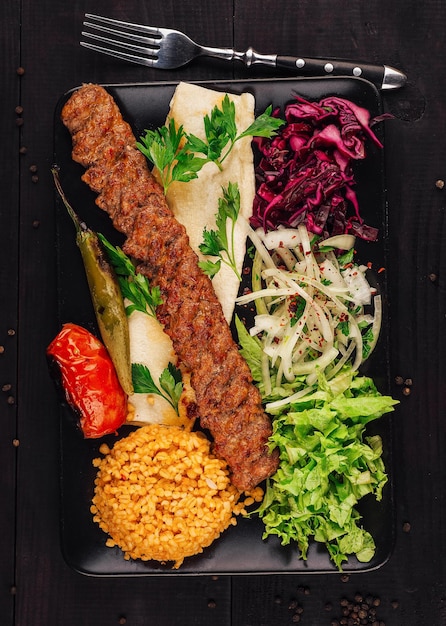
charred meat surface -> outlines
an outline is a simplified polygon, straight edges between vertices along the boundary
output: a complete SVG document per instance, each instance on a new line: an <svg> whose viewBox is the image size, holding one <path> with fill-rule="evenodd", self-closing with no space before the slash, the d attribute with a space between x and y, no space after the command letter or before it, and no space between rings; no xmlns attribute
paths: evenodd
<svg viewBox="0 0 446 626"><path fill-rule="evenodd" d="M124 121L117 105L109 93L98 85L88 84L75 91L63 108L61 119L72 135L73 159L87 168L82 178L98 195L96 204L108 213L116 229L125 234L124 251L138 262L138 271L147 276L151 284L160 286L163 302L156 314L171 339L178 358L191 373L191 384L195 391L201 427L209 430L213 438L215 454L226 460L231 470L233 484L241 490L249 490L274 472L278 464L277 454L269 454L267 444L272 424L262 408L260 395L252 382L250 370L238 351L209 278L198 268L198 258L190 246L186 230L174 217L167 204L162 189L148 168L145 158L135 147L136 141L130 126Z"/></svg>

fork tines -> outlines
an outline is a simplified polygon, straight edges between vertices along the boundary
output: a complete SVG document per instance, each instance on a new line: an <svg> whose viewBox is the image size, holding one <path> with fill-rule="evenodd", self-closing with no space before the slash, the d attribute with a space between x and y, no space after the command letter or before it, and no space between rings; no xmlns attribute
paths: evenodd
<svg viewBox="0 0 446 626"><path fill-rule="evenodd" d="M86 14L83 26L90 30L83 30L81 34L87 41L80 41L81 46L131 62L151 66L156 62L156 55L162 35L159 28L131 23L91 14ZM93 43L89 40L99 42L99 44ZM136 33L145 33L143 35ZM131 54L133 52L138 55Z"/></svg>

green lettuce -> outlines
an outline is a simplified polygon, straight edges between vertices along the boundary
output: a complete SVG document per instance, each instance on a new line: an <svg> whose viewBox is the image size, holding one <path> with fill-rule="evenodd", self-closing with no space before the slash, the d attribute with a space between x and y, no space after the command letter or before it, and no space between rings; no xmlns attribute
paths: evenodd
<svg viewBox="0 0 446 626"><path fill-rule="evenodd" d="M263 349L260 340L256 337L251 336L243 323L238 316L235 316L235 325L238 336L238 341L240 348L240 352L249 366L253 378L256 383L261 383L262 379L262 369L261 365Z"/></svg>
<svg viewBox="0 0 446 626"><path fill-rule="evenodd" d="M270 442L271 448L278 448L280 456L279 470L267 481L264 499L257 512L265 524L264 539L270 535L278 535L283 546L296 541L302 558L306 559L311 539L324 543L331 558L339 570L353 553L360 562L369 562L375 554L375 544L371 535L361 525L361 518L356 506L361 498L371 493L379 502L388 479L382 457L382 443L379 435L367 436L365 432L367 424L392 410L397 401L388 396L381 395L370 378L343 373L344 381L337 384L321 380L316 390L284 408L273 419L273 432ZM343 391L333 393L338 387Z"/></svg>

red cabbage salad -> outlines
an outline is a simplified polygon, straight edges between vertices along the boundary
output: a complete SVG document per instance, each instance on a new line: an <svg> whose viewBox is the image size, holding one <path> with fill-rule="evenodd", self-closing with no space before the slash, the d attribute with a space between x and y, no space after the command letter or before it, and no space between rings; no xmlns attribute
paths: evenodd
<svg viewBox="0 0 446 626"><path fill-rule="evenodd" d="M273 138L255 138L262 157L257 170L257 192L251 224L246 226L254 251L251 288L237 298L240 305L254 304L256 313L251 328L236 318L239 345L262 396L265 409L272 417L273 431L269 445L280 450L280 469L267 481L264 499L257 512L264 523L263 539L275 534L284 546L296 542L301 560L307 560L311 541L323 543L338 571L352 554L360 562L370 563L376 552L375 540L363 523L356 504L369 493L379 502L388 479L382 456L383 450L380 434L369 434L367 424L394 410L397 401L379 392L371 378L361 374L360 367L373 351L378 341L382 318L381 294L368 281L369 266L356 262L354 246L357 238L376 242L379 232L363 222L354 187L353 162L366 158L366 142L382 147L372 130L369 112L349 101L333 96L316 103L297 98L285 110L286 122Z"/></svg>
<svg viewBox="0 0 446 626"><path fill-rule="evenodd" d="M370 113L365 109L345 99L334 96L327 97L318 102L310 102L296 95L294 101L286 106L284 113L286 123L273 138L257 137L254 141L261 154L261 160L256 170L257 190L251 223L254 228L261 226L266 230L273 229L280 225L291 227L304 223L309 231L318 234L334 235L348 233L369 241L377 241L378 230L364 223L354 188L355 184L352 166L354 162L366 158L365 142L370 141L381 149L382 145L370 127L386 117L385 115L370 119ZM280 116L277 109L273 114Z"/></svg>

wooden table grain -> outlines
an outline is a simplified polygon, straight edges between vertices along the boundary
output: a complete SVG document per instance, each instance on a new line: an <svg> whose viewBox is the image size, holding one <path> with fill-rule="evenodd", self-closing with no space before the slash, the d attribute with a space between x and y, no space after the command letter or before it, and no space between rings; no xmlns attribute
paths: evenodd
<svg viewBox="0 0 446 626"><path fill-rule="evenodd" d="M445 381L446 315L445 193L440 181L446 180L446 21L443 0L373 0L218 0L100 0L61 2L54 0L3 0L0 27L1 106L0 251L0 416L1 420L0 457L2 495L0 558L0 624L7 626L110 626L117 624L136 626L279 626L296 623L327 626L341 614L340 599L361 594L380 598L376 617L389 626L446 625ZM203 59L183 69L163 72L127 64L80 49L78 42L84 12L181 29L202 43L243 49L251 45L259 51L361 59L394 65L407 73L409 82L403 90L384 94L384 108L396 117L386 125L385 150L388 211L388 244L394 260L387 277L390 297L391 393L401 401L393 422L394 548L387 562L375 571L347 576L339 574L122 578L91 578L75 572L63 561L59 540L58 404L45 362L45 348L57 331L54 199L50 170L53 157L53 112L60 95L83 82L122 83L185 79L193 80L280 76L278 72ZM393 384L397 376L410 381L410 385Z"/></svg>

